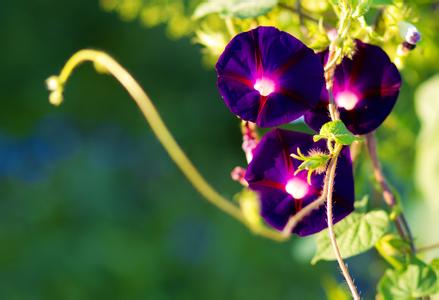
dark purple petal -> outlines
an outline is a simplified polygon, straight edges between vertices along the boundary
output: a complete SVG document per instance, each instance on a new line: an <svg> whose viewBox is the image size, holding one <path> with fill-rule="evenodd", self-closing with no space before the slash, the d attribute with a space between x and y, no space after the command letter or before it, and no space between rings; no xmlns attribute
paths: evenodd
<svg viewBox="0 0 439 300"><path fill-rule="evenodd" d="M298 212L299 210L319 197L322 191L324 175L313 174L311 180L311 185L307 184L305 170L294 176L295 171L301 162L291 157L290 153L297 153L297 147L305 154L312 149L326 151L325 142L314 143L311 135L279 129L274 129L266 134L261 140L254 153L253 159L247 169L245 178L249 184L249 188L259 193L261 202L261 213L266 222L277 229L282 230L291 216ZM339 158L333 196L334 202L334 222L337 222L353 211L354 195L354 184L352 172L352 165L348 148L346 147ZM327 227L325 206L322 206L303 219L295 228L293 232L301 236L305 236L318 232Z"/></svg>
<svg viewBox="0 0 439 300"><path fill-rule="evenodd" d="M307 125L311 128L317 132L319 132L322 125L330 121L331 121L330 114L328 108L328 103L329 103L327 99L324 100L322 99L315 108L306 112L304 116L304 120Z"/></svg>
<svg viewBox="0 0 439 300"><path fill-rule="evenodd" d="M376 129L386 118L390 113L394 106L398 96L401 84L401 78L399 72L394 64L390 60L386 53L380 48L376 46L367 44L357 40L357 49L352 59L345 57L340 65L336 67L334 75L334 85L333 90L334 98L339 110L341 119L352 133L357 134L366 134ZM317 132L323 124L329 120L328 114L324 107L328 105L324 98L316 108L306 113L305 118L305 122Z"/></svg>
<svg viewBox="0 0 439 300"><path fill-rule="evenodd" d="M301 42L289 34L272 27L259 27L253 30L241 33L234 37L226 47L219 59L216 66L218 77L218 87L221 95L230 110L244 120L254 122L261 127L270 127L288 123L300 117L308 110L316 105L320 98L320 92L324 84L323 67L318 56Z"/></svg>

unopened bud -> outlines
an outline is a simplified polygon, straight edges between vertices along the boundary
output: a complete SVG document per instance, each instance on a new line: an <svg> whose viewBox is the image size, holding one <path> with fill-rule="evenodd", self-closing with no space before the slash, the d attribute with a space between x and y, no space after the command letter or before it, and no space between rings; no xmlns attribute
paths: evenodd
<svg viewBox="0 0 439 300"><path fill-rule="evenodd" d="M254 123L248 122L244 122L243 120L241 128L243 139L242 148L246 156L247 162L250 163L253 157L253 152L255 149L259 141L259 139L258 135L256 131L256 126Z"/></svg>
<svg viewBox="0 0 439 300"><path fill-rule="evenodd" d="M414 45L413 46L417 44L421 38L421 34L416 27L412 24L407 22L401 21L398 25L400 34L404 41L410 45Z"/></svg>
<svg viewBox="0 0 439 300"><path fill-rule="evenodd" d="M243 168L238 166L234 168L231 173L231 178L235 181L239 182L240 184L244 186L248 186L248 184L244 177L245 177L246 170Z"/></svg>

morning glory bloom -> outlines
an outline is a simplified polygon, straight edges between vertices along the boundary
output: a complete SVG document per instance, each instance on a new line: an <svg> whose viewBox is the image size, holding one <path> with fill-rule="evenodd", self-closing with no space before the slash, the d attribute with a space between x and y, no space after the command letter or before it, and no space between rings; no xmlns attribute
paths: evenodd
<svg viewBox="0 0 439 300"><path fill-rule="evenodd" d="M291 122L302 116L307 111L312 108L319 102L320 92L324 85L324 70L319 57L309 48L300 41L288 33L279 30L273 27L261 27L246 32L240 33L231 40L220 57L216 65L218 77L217 83L219 91L227 106L231 111L245 121L251 121L261 127L272 127Z"/></svg>
<svg viewBox="0 0 439 300"><path fill-rule="evenodd" d="M355 134L366 134L376 129L386 118L392 110L395 104L400 90L401 82L401 76L395 65L391 62L388 56L382 49L377 46L367 44L357 40L356 43L356 51L351 59L347 57L343 58L342 63L336 67L334 75L334 83L333 90L334 100L340 113L340 117L350 131ZM316 107L305 114L305 122L314 130L318 131L322 125L330 120L327 108L328 100L328 96L327 91L323 91L321 101ZM319 55L321 55L322 60L327 60L328 50Z"/></svg>
<svg viewBox="0 0 439 300"><path fill-rule="evenodd" d="M307 153L311 150L323 152L327 151L326 144L322 141L314 143L312 135L280 129L273 129L263 137L254 152L253 158L247 169L245 178L250 188L259 194L261 202L261 213L266 222L278 230L282 230L288 222L289 218L321 195L323 188L324 174L312 174L310 185L307 181L307 170L294 174L301 162L291 157L290 154L296 153L299 147L302 153ZM338 161L333 196L334 205L333 210L334 222L338 222L354 210L354 183L349 148L345 147L342 151ZM324 204L318 209L314 210L294 228L293 232L301 236L306 236L320 231L327 227L326 216L326 208Z"/></svg>

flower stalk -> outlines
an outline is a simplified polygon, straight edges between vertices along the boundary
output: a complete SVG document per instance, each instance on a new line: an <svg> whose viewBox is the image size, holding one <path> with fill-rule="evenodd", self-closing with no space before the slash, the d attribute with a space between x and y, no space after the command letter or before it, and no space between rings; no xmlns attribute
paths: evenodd
<svg viewBox="0 0 439 300"><path fill-rule="evenodd" d="M60 105L63 100L63 94L64 88L69 78L75 69L84 62L93 62L100 72L111 74L127 91L138 106L156 137L174 162L197 191L209 202L248 227L255 234L277 241L284 241L285 237L278 232L262 226L256 227L250 225L244 217L240 209L230 201L218 193L204 178L189 159L180 147L161 118L157 110L148 96L131 74L110 56L104 52L87 49L78 51L68 60L62 69L59 76L51 76L46 83L48 88L51 92L49 98L51 103L55 105Z"/></svg>

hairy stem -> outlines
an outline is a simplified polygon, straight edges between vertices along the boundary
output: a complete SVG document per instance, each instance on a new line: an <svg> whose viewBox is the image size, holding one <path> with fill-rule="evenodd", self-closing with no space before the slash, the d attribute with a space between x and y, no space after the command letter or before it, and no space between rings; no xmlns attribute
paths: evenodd
<svg viewBox="0 0 439 300"><path fill-rule="evenodd" d="M395 207L398 204L396 198L389 185L383 172L377 153L376 141L374 131L366 135L366 144L367 148L374 172L375 179L380 185L385 203L391 208ZM416 251L411 231L403 212L400 212L398 216L394 220L398 232L402 238L407 240L410 244L411 252L414 254Z"/></svg>
<svg viewBox="0 0 439 300"><path fill-rule="evenodd" d="M339 154L341 150L341 146L337 146L339 147L336 151L336 155L332 158L328 170L329 176L327 196L327 213L328 233L334 253L336 257L339 266L346 281L348 285L354 300L360 299L358 292L352 278L349 273L348 269L342 258L336 239L333 227L333 200L332 202L333 194L333 190L335 179L335 172Z"/></svg>
<svg viewBox="0 0 439 300"><path fill-rule="evenodd" d="M68 60L57 79L59 86L57 90L51 92L61 94L67 81L74 69L82 63L88 61L93 62L101 70L107 72L116 78L122 86L126 89L138 106L151 128L157 138L172 159L195 189L208 201L226 213L250 228L256 234L278 241L282 241L286 239L278 232L262 227L255 228L249 225L239 208L221 195L209 184L195 167L178 144L162 120L158 112L150 99L134 78L118 63L111 57L104 52L93 50L81 50L75 54ZM60 104L61 100L55 103Z"/></svg>
<svg viewBox="0 0 439 300"><path fill-rule="evenodd" d="M328 233L334 253L345 280L350 290L352 296L354 300L359 300L360 298L359 294L353 280L343 259L340 252L333 227L333 191L335 179L335 174L338 158L342 149L342 146L336 144L335 148L332 153L332 157L326 172L326 177L328 177L326 203L327 201L327 217ZM331 119L333 121L341 119L335 102L332 89L335 70L337 64L342 55L342 51L339 44L346 36L349 30L351 23L351 17L352 11L350 7L344 12L339 24L337 32L338 32L337 38L332 41L329 47L328 61L324 67L325 75L326 87L328 91L329 99L328 109L330 113Z"/></svg>

